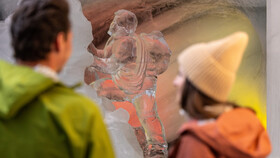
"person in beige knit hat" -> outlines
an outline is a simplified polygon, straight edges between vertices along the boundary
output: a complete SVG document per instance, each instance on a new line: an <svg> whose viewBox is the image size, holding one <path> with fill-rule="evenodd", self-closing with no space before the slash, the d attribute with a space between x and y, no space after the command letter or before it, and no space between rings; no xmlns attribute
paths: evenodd
<svg viewBox="0 0 280 158"><path fill-rule="evenodd" d="M228 97L235 80L237 70L240 64L245 50L248 43L248 35L244 32L236 32L224 38L206 43L201 43L193 45L183 51L178 58L179 68L179 72L173 83L177 88L177 100L191 118L191 120L183 125L179 131L180 136L175 145L170 148L169 153L169 158L212 158L216 157L231 158L262 158L267 156L271 150L271 146L267 132L261 124L253 110L248 108L243 108L233 103L228 102Z"/></svg>

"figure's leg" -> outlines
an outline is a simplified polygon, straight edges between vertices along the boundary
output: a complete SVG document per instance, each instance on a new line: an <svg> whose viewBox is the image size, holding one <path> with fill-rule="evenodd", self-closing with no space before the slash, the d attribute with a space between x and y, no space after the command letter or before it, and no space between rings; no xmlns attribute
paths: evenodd
<svg viewBox="0 0 280 158"><path fill-rule="evenodd" d="M144 151L146 150L147 142L144 128L141 126L137 127L133 127L135 135L137 138L137 140L143 152Z"/></svg>
<svg viewBox="0 0 280 158"><path fill-rule="evenodd" d="M145 149L144 152L145 157L167 157L167 143L165 137L165 133L164 129L157 112L157 106L155 100L155 91L153 90L146 90L145 93L136 96L132 99L132 103L133 103L136 109L137 114L142 125L145 131L146 138L147 140L147 144Z"/></svg>

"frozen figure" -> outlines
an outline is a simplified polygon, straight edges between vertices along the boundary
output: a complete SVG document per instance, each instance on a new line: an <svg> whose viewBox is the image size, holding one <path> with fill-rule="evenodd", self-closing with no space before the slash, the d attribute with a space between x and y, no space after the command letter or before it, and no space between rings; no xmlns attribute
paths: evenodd
<svg viewBox="0 0 280 158"><path fill-rule="evenodd" d="M171 53L170 49L165 41L161 32L155 31L149 34L143 34L137 35L135 32L137 25L137 19L134 13L126 10L120 10L115 12L115 16L110 26L108 33L111 36L107 42L103 50L99 50L91 43L88 48L89 52L93 54L94 61L85 71L85 82L95 88L99 96L109 98L112 102L116 101L121 102L129 102L134 105L139 120L144 130L144 133L139 132L135 132L138 140L144 152L144 157L167 157L167 146L164 129L157 113L157 107L155 99L157 76L162 73L167 69Z"/></svg>

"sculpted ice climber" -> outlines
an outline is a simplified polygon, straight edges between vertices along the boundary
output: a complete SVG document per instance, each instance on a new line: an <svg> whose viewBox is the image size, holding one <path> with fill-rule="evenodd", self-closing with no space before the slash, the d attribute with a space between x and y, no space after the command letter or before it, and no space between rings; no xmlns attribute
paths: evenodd
<svg viewBox="0 0 280 158"><path fill-rule="evenodd" d="M140 122L145 132L146 138L138 138L143 135L137 135L138 140L145 139L146 141L144 145L140 143L144 151L144 157L167 157L167 146L164 129L157 112L157 107L155 97L157 77L167 69L171 53L170 49L165 41L162 33L158 31L155 31L149 34L142 33L138 36L135 32L137 25L137 19L134 13L126 10L120 10L115 12L115 16L110 26L108 33L111 36L107 42L103 50L99 50L91 43L88 49L93 55L94 61L85 71L85 81L95 89L100 97L105 97L113 101L127 101L133 104Z"/></svg>

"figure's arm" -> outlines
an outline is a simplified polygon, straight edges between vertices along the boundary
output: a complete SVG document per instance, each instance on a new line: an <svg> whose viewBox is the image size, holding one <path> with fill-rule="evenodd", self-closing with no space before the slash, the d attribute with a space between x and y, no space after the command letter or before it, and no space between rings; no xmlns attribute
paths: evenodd
<svg viewBox="0 0 280 158"><path fill-rule="evenodd" d="M104 73L109 74L117 68L118 68L118 66L114 58L110 58L112 54L112 45L106 45L104 49L105 50L97 49L93 43L89 43L91 44L88 47L88 51L93 54L93 62L89 67L89 68L93 68L97 71Z"/></svg>
<svg viewBox="0 0 280 158"><path fill-rule="evenodd" d="M164 38L162 33L158 31L155 31L149 34L143 34L142 37L144 39L147 50L149 53L149 60L147 68L150 76L153 75L158 75L164 72L168 67L169 59L170 61L171 52Z"/></svg>
<svg viewBox="0 0 280 158"><path fill-rule="evenodd" d="M100 58L104 58L104 50L98 49L97 49L93 43L90 43L87 49L92 55L93 53L93 56L96 56Z"/></svg>
<svg viewBox="0 0 280 158"><path fill-rule="evenodd" d="M96 48L94 44L91 42L88 47L87 49L89 53L90 52L94 56L101 58L109 58L112 54L112 44L106 44L105 48L104 49L104 50Z"/></svg>

